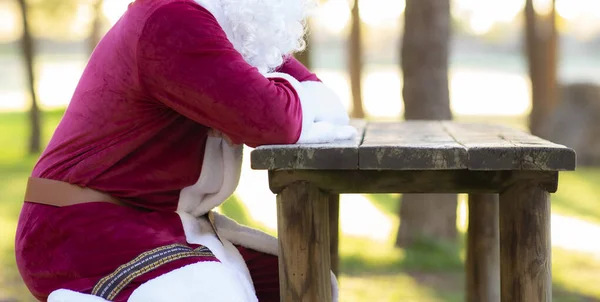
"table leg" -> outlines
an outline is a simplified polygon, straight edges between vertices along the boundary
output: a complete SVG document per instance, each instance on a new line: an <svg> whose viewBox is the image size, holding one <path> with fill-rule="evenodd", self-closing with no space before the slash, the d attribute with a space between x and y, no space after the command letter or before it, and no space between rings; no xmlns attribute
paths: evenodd
<svg viewBox="0 0 600 302"><path fill-rule="evenodd" d="M548 192L534 183L516 183L500 194L500 245L502 302L547 302L552 301L551 266L550 213L550 197Z"/></svg>
<svg viewBox="0 0 600 302"><path fill-rule="evenodd" d="M330 302L332 298L330 272L330 238L328 218L329 218L329 195L310 183L304 182L298 182L292 184L279 193L277 197L279 250L279 273L280 279L281 301L299 302L303 301L310 302L319 301Z"/></svg>
<svg viewBox="0 0 600 302"><path fill-rule="evenodd" d="M467 290L467 302L500 302L500 266L499 243L499 207L497 194L470 194L468 202L469 213L468 222L466 272Z"/></svg>
<svg viewBox="0 0 600 302"><path fill-rule="evenodd" d="M339 198L339 194L330 194L329 197L329 221L330 243L330 249L331 269L333 273L337 276L339 272Z"/></svg>

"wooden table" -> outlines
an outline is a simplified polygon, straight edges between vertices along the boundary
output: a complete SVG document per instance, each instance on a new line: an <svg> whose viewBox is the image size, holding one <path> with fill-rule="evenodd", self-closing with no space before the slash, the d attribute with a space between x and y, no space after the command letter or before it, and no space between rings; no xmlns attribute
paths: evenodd
<svg viewBox="0 0 600 302"><path fill-rule="evenodd" d="M551 301L550 193L556 192L558 183L558 171L575 169L575 152L570 149L504 126L443 122L366 123L362 121L353 121L360 134L357 140L324 145L263 146L251 151L251 168L269 170L269 184L277 199L281 301L331 301L330 269L337 273L338 261L338 224L339 194L348 193L470 193L468 256L466 268L467 282L467 299L474 302L497 301L510 302Z"/></svg>

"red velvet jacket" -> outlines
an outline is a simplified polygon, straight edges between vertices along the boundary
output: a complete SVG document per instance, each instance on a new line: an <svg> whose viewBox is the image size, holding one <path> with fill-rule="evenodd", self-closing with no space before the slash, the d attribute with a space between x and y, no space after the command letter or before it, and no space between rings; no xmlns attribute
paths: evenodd
<svg viewBox="0 0 600 302"><path fill-rule="evenodd" d="M251 146L294 143L299 138L302 122L302 111L297 94L288 81L279 78L268 79L255 68L247 64L239 53L235 50L216 20L208 11L191 0L136 0L100 43L90 59L63 119L34 170L33 176L55 179L93 188L110 194L132 204L151 209L173 211L176 207L180 189L194 184L200 173L208 128L215 128L227 135L236 143L243 143ZM289 74L301 81L319 79L292 57L277 70Z"/></svg>

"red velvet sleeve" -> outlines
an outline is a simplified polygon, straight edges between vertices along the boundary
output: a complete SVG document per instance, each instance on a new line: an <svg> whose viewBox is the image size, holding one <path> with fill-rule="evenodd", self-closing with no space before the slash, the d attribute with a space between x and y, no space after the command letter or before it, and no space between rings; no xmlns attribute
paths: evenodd
<svg viewBox="0 0 600 302"><path fill-rule="evenodd" d="M150 16L140 37L137 52L139 77L142 85L151 96L183 115L203 125L218 130L231 138L233 142L256 146L266 144L288 144L295 143L300 135L302 124L302 110L298 94L289 82L281 78L268 79L255 68L249 65L233 47L215 18L203 7L187 2L173 2L158 9Z"/></svg>
<svg viewBox="0 0 600 302"><path fill-rule="evenodd" d="M313 73L309 70L300 62L292 56L288 56L284 62L276 71L279 72L286 73L290 75L296 79L301 82L304 81L320 81L320 79Z"/></svg>

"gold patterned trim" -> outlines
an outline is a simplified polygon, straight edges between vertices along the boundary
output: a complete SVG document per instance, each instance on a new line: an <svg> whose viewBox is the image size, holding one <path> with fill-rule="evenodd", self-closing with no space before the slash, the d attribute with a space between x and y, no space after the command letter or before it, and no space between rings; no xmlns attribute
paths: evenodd
<svg viewBox="0 0 600 302"><path fill-rule="evenodd" d="M180 244L174 244L166 246L160 247L150 251L144 252L131 261L117 268L114 272L100 280L94 287L92 291L92 295L98 296L111 301L134 279L163 265L180 259L194 257L214 257L214 255L207 247L203 246L193 249L188 246Z"/></svg>

